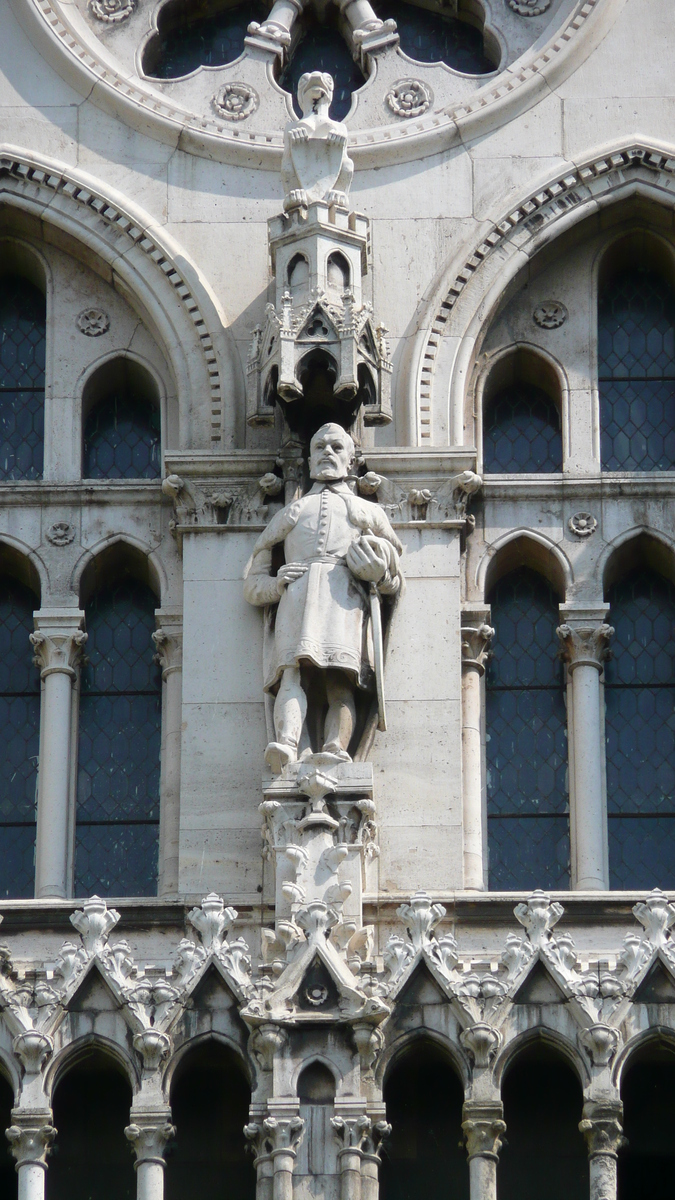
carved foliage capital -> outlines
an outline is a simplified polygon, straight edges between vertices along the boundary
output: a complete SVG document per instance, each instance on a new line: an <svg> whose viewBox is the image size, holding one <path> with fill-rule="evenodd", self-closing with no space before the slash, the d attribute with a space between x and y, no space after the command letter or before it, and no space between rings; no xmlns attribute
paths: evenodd
<svg viewBox="0 0 675 1200"><path fill-rule="evenodd" d="M182 668L182 653L183 641L182 632L177 629L160 627L151 635L157 650L155 658L162 669L163 678L167 678L169 674Z"/></svg>
<svg viewBox="0 0 675 1200"><path fill-rule="evenodd" d="M620 1114L608 1106L606 1109L602 1108L582 1120L579 1125L580 1132L584 1135L588 1149L589 1157L602 1156L616 1158L619 1151L625 1143L622 1126L619 1118Z"/></svg>
<svg viewBox="0 0 675 1200"><path fill-rule="evenodd" d="M620 1036L617 1029L602 1023L601 1022L579 1032L578 1037L580 1045L585 1049L595 1066L607 1066L615 1055L619 1046Z"/></svg>
<svg viewBox="0 0 675 1200"><path fill-rule="evenodd" d="M591 665L601 671L603 663L608 656L608 643L615 631L610 625L604 623L594 626L575 628L566 623L557 628L557 632L562 644L561 656L571 670L580 665Z"/></svg>
<svg viewBox="0 0 675 1200"><path fill-rule="evenodd" d="M134 1122L125 1128L125 1135L132 1144L136 1157L137 1163L146 1162L152 1162L163 1163L163 1156L165 1147L168 1140L175 1136L176 1129L168 1120L154 1117L140 1117Z"/></svg>
<svg viewBox="0 0 675 1200"><path fill-rule="evenodd" d="M4 1132L10 1144L10 1151L17 1163L17 1168L26 1165L37 1165L46 1169L46 1159L57 1132L48 1119L41 1121L37 1115L32 1119L18 1119Z"/></svg>
<svg viewBox="0 0 675 1200"><path fill-rule="evenodd" d="M506 1125L501 1116L501 1106L465 1106L465 1118L462 1123L462 1128L466 1141L467 1153L469 1160L474 1157L481 1157L496 1160L502 1145L501 1138L506 1129Z"/></svg>
<svg viewBox="0 0 675 1200"><path fill-rule="evenodd" d="M487 1067L501 1045L502 1038L499 1032L486 1023L478 1021L476 1024L462 1031L460 1035L460 1041L472 1058L476 1068L483 1069Z"/></svg>
<svg viewBox="0 0 675 1200"><path fill-rule="evenodd" d="M305 1127L305 1121L298 1116L287 1118L279 1118L269 1117L263 1121L263 1132L270 1145L272 1155L285 1154L295 1156L303 1138Z"/></svg>
<svg viewBox="0 0 675 1200"><path fill-rule="evenodd" d="M13 1040L13 1051L20 1059L27 1075L35 1075L39 1074L45 1061L53 1052L54 1045L51 1036L34 1029L29 1029L21 1032Z"/></svg>
<svg viewBox="0 0 675 1200"><path fill-rule="evenodd" d="M490 643L494 635L494 629L486 623L481 623L477 625L461 625L461 646L463 666L472 666L478 668L479 672L483 674L489 650Z"/></svg>
<svg viewBox="0 0 675 1200"><path fill-rule="evenodd" d="M72 629L52 630L48 633L40 629L29 635L31 643L35 649L34 663L39 667L43 678L54 672L61 672L75 678L77 668L81 665L84 647L88 636L81 628Z"/></svg>

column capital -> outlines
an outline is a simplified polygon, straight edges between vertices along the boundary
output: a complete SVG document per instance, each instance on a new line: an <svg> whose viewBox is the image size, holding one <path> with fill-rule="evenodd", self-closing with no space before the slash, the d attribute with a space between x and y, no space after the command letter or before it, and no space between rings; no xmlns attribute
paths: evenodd
<svg viewBox="0 0 675 1200"><path fill-rule="evenodd" d="M183 626L182 612L170 610L156 610L155 615L158 629L151 635L157 651L155 658L162 669L162 679L167 679L170 674L182 670Z"/></svg>
<svg viewBox="0 0 675 1200"><path fill-rule="evenodd" d="M623 1106L620 1101L603 1103L593 1102L584 1106L584 1117L578 1126L586 1141L589 1157L603 1156L616 1159L621 1148L626 1142L622 1126Z"/></svg>
<svg viewBox="0 0 675 1200"><path fill-rule="evenodd" d="M136 1166L142 1163L150 1162L164 1165L164 1151L167 1141L175 1135L176 1131L170 1120L170 1109L160 1109L155 1111L131 1112L132 1123L124 1129L125 1135L132 1144L136 1157Z"/></svg>
<svg viewBox="0 0 675 1200"><path fill-rule="evenodd" d="M461 638L462 668L474 668L480 675L484 674L490 643L495 631L489 624L490 608L485 606L466 606L461 613Z"/></svg>
<svg viewBox="0 0 675 1200"><path fill-rule="evenodd" d="M39 1166L46 1170L46 1159L57 1131L52 1124L52 1110L36 1111L25 1111L14 1109L12 1113L12 1125L4 1132L10 1144L10 1152L15 1159L18 1168L29 1165Z"/></svg>
<svg viewBox="0 0 675 1200"><path fill-rule="evenodd" d="M464 1133L469 1161L473 1158L479 1157L497 1161L502 1144L501 1135L506 1131L506 1125L503 1119L503 1105L499 1102L490 1104L466 1102L463 1108L463 1116L462 1129Z"/></svg>
<svg viewBox="0 0 675 1200"><path fill-rule="evenodd" d="M556 631L562 644L561 657L567 664L570 671L581 665L592 666L600 672L609 654L608 643L615 630L603 620L593 620L588 617L582 618L575 615L561 624Z"/></svg>
<svg viewBox="0 0 675 1200"><path fill-rule="evenodd" d="M35 631L28 636L35 650L35 663L40 669L42 679L54 673L65 673L72 679L76 678L77 670L81 664L84 646L87 640L87 635L82 628L85 616L83 611L76 609L42 609L33 613Z"/></svg>
<svg viewBox="0 0 675 1200"><path fill-rule="evenodd" d="M264 1120L262 1126L263 1132L271 1147L271 1154L273 1158L279 1155L291 1155L294 1159L303 1139L305 1128L305 1120L298 1116L276 1118L271 1116Z"/></svg>

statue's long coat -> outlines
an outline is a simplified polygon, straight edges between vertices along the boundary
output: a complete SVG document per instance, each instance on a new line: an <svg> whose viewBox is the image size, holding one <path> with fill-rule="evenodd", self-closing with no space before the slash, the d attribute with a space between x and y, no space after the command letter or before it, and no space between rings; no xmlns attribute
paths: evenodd
<svg viewBox="0 0 675 1200"><path fill-rule="evenodd" d="M362 689L373 687L373 665L369 615L368 586L355 578L344 560L350 545L364 533L375 535L384 546L389 570L377 588L384 594L396 594L401 583L397 552L402 548L381 506L355 496L343 481L329 484L315 483L307 495L291 503L275 516L256 542L245 580L245 599L258 606L278 604L272 638L267 638L263 680L267 691L275 691L283 670L307 660L320 668L338 668L348 673ZM308 563L308 570L297 580L286 586L280 600L275 577L271 575L272 547L283 542L286 563Z"/></svg>

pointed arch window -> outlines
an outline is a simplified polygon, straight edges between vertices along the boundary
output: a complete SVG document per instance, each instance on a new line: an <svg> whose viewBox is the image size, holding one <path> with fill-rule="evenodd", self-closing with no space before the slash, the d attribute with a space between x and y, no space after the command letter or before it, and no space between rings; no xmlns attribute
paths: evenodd
<svg viewBox="0 0 675 1200"><path fill-rule="evenodd" d="M633 568L609 590L610 619L615 631L612 641L612 656L605 666L606 740L610 888L675 888L675 584L647 566Z"/></svg>
<svg viewBox="0 0 675 1200"><path fill-rule="evenodd" d="M114 479L156 479L160 477L161 463L160 414L156 384L145 369L128 359L118 359L99 368L88 382L83 395L83 407L85 414L83 442L83 477Z"/></svg>
<svg viewBox="0 0 675 1200"><path fill-rule="evenodd" d="M86 604L87 658L81 677L75 859L75 896L85 896L97 893L116 896L157 894L161 709L161 675L154 659L155 595L145 583L122 575L122 579L106 582Z"/></svg>
<svg viewBox="0 0 675 1200"><path fill-rule="evenodd" d="M559 411L551 396L542 388L522 380L500 390L487 406L484 422L483 455L485 473L549 473L562 471L562 441Z"/></svg>
<svg viewBox="0 0 675 1200"><path fill-rule="evenodd" d="M528 567L520 567L498 581L491 595L491 622L496 632L486 675L487 771L489 882L490 890L526 890L534 887L569 888L570 853L565 692L563 667L558 655L558 598L546 580Z"/></svg>
<svg viewBox="0 0 675 1200"><path fill-rule="evenodd" d="M600 405L602 468L611 471L636 471L669 470L675 468L675 292L663 276L648 265L632 265L606 275L601 281L598 306L598 378Z"/></svg>
<svg viewBox="0 0 675 1200"><path fill-rule="evenodd" d="M23 277L8 275L0 278L0 480L41 479L43 471L46 320L45 298L36 286Z"/></svg>
<svg viewBox="0 0 675 1200"><path fill-rule="evenodd" d="M39 605L30 589L11 577L0 577L0 721L2 732L0 751L0 898L26 898L34 895L34 852L36 832L36 795L40 716L40 674L34 665L29 638L33 628L33 610Z"/></svg>

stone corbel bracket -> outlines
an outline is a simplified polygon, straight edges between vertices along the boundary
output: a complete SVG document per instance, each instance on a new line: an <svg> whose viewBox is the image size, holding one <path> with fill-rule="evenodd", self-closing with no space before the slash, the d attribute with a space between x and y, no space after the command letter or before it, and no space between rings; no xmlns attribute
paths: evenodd
<svg viewBox="0 0 675 1200"><path fill-rule="evenodd" d="M480 492L483 480L475 471L475 454L459 451L412 451L395 457L383 452L366 450L364 454L366 473L356 479L356 487L362 495L376 500L382 505L394 527L427 528L455 528L466 535L474 526L475 520L468 510L471 498Z"/></svg>

